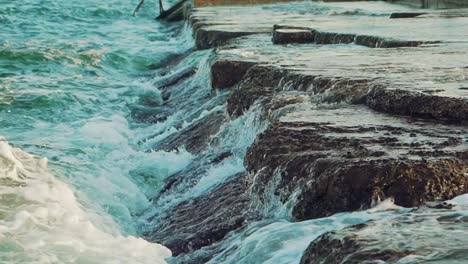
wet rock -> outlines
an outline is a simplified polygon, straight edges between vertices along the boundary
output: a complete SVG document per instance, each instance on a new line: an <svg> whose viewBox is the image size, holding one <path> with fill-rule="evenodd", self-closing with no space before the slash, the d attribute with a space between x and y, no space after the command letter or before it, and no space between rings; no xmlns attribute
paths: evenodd
<svg viewBox="0 0 468 264"><path fill-rule="evenodd" d="M234 38L255 34L264 33L262 32L238 31L221 30L209 29L202 27L196 31L195 38L196 48L200 50L212 48L221 46L225 44L230 40Z"/></svg>
<svg viewBox="0 0 468 264"><path fill-rule="evenodd" d="M420 263L425 262L429 259L443 263L464 263L468 259L468 255L465 250L468 236L466 229L468 222L466 215L466 207L460 213L449 210L435 210L426 208L397 217L382 219L324 234L311 243L304 253L300 263L303 264L324 263L378 263L382 262L391 263Z"/></svg>
<svg viewBox="0 0 468 264"><path fill-rule="evenodd" d="M151 106L137 105L133 105L131 108L131 112L132 118L138 121L138 122L151 123L156 123L165 121L172 113L172 111L166 107L162 106Z"/></svg>
<svg viewBox="0 0 468 264"><path fill-rule="evenodd" d="M323 76L318 76L302 73L267 65L256 65L249 69L242 80L234 87L230 96L228 99L227 110L231 116L239 116L252 106L254 102L260 99L264 99L264 104L268 103L273 95L286 91L292 90L316 94L321 100L329 102L338 102L345 101L353 103L360 103L364 102L369 89L374 86L369 81L361 79L341 78L334 78Z"/></svg>
<svg viewBox="0 0 468 264"><path fill-rule="evenodd" d="M174 86L187 79L193 76L196 72L194 69L188 69L178 73L169 75L167 76L162 76L161 78L156 84L159 89L166 89L172 86Z"/></svg>
<svg viewBox="0 0 468 264"><path fill-rule="evenodd" d="M326 263L335 264L346 262L352 264L367 263L390 262L396 262L406 256L410 255L412 251L398 251L389 249L383 250L378 248L366 251L365 253L360 253L361 246L355 237L351 236L340 239L335 236L338 235L334 232L330 232L318 238L308 246L301 260L300 264L305 264ZM355 229L359 229L359 227L354 227ZM363 228L365 226L359 226Z"/></svg>
<svg viewBox="0 0 468 264"><path fill-rule="evenodd" d="M355 40L356 35L354 34L332 33L334 32L317 32L315 36L315 43L320 44L349 44L354 42Z"/></svg>
<svg viewBox="0 0 468 264"><path fill-rule="evenodd" d="M233 89L227 101L227 111L232 116L240 116L251 107L254 102L263 97L268 99L274 92L274 91L285 72L280 70L272 70L266 67L261 67L253 66L247 73L242 80Z"/></svg>
<svg viewBox="0 0 468 264"><path fill-rule="evenodd" d="M425 43L426 42L420 41L411 41L397 40L380 37L376 36L362 35L357 35L356 38L355 42L356 44L373 48L387 48L408 47L415 47Z"/></svg>
<svg viewBox="0 0 468 264"><path fill-rule="evenodd" d="M214 112L204 117L199 120L194 121L191 125L168 137L157 143L153 148L157 150L162 150L169 151L176 150L183 147L188 151L192 153L198 153L206 148L212 136L214 136L219 130L222 125L225 121L225 117L223 112Z"/></svg>
<svg viewBox="0 0 468 264"><path fill-rule="evenodd" d="M423 12L406 12L404 13L392 13L390 16L390 18L394 19L395 18L412 18L427 14L429 13Z"/></svg>
<svg viewBox="0 0 468 264"><path fill-rule="evenodd" d="M429 42L421 41L399 40L377 36L364 35L360 35L345 33L328 32L320 31L311 28L301 27L275 26L273 33L273 43L276 44L303 43L312 43L325 45L326 44L350 44L352 43L372 48L387 48L410 47L415 47L426 44L440 43L433 41Z"/></svg>
<svg viewBox="0 0 468 264"><path fill-rule="evenodd" d="M468 102L466 99L429 95L421 93L408 91L397 89L376 89L367 96L367 105L376 110L389 113L425 118L438 119L447 119L454 122L464 122L468 120Z"/></svg>
<svg viewBox="0 0 468 264"><path fill-rule="evenodd" d="M441 202L429 202L424 205L428 207L428 208L439 209L451 209L455 207L456 205L452 203L445 201Z"/></svg>
<svg viewBox="0 0 468 264"><path fill-rule="evenodd" d="M468 171L467 161L460 158L455 149L468 152L465 143L460 141L456 143L451 139L459 128L432 129L433 124L414 124L398 119L379 115L362 107L355 106L349 108L305 110L301 113L289 113L259 136L247 153L245 162L249 172L253 175L253 190L261 195L266 195L263 186L271 185L275 179L280 177L273 191L285 202L292 198L293 193L298 193L293 204L292 214L296 219L301 220L323 217L339 212L357 210L370 207L375 202L392 196L398 205L409 207L417 206L427 201L449 199L458 195L468 192L468 180L465 175ZM408 135L413 131L425 136L414 138ZM421 150L422 156L418 156L416 150ZM450 147L446 142L454 142Z"/></svg>
<svg viewBox="0 0 468 264"><path fill-rule="evenodd" d="M155 202L162 197L166 195L170 195L180 193L184 193L187 189L192 187L196 185L200 179L202 177L207 174L212 167L217 165L228 158L232 157L233 153L229 150L225 150L217 153L206 153L198 157L194 160L186 167L180 171L168 177L164 181L164 185L158 195L151 199Z"/></svg>
<svg viewBox="0 0 468 264"><path fill-rule="evenodd" d="M314 183L305 191L301 193L295 206L293 214L299 219L309 219L344 211L352 211L370 207L372 202L388 197L394 197L396 204L406 207L420 206L424 201L449 199L461 194L468 192L468 183L465 177L467 163L454 159L443 159L431 161L421 161L385 159L368 161L362 160L354 161L339 161L323 158L316 161L314 168L321 170L318 174L312 175Z"/></svg>
<svg viewBox="0 0 468 264"><path fill-rule="evenodd" d="M248 217L246 214L249 202L246 193L245 175L241 174L234 177L234 180L229 181L220 186L209 194L198 197L179 205L171 211L167 218L160 221L161 224L152 231L146 234L146 238L151 241L155 241L161 243L171 249L174 256L195 251L203 247L208 246L223 239L230 232L241 228L246 225Z"/></svg>
<svg viewBox="0 0 468 264"><path fill-rule="evenodd" d="M239 83L247 71L258 62L245 61L223 60L218 60L212 65L211 70L211 75L212 87L222 89L231 87Z"/></svg>
<svg viewBox="0 0 468 264"><path fill-rule="evenodd" d="M274 44L281 44L302 43L313 43L315 39L314 33L312 30L308 29L277 29L273 31L273 36L272 40Z"/></svg>

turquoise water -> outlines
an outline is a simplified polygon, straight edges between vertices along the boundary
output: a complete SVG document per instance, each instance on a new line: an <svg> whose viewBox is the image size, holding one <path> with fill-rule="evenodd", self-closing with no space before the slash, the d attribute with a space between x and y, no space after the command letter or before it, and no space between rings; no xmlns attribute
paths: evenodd
<svg viewBox="0 0 468 264"><path fill-rule="evenodd" d="M54 263L74 262L81 263L118 263L130 263L128 257L135 263L157 263L169 254L167 250L138 238L139 230L134 220L135 215L141 214L150 205L147 184L132 178L134 169L150 168L160 174L150 182L156 191L165 176L184 166L191 158L188 153L168 153L144 152L138 144L152 125L135 123L130 116L130 108L146 93L157 101L159 95L154 93L151 67L171 54L183 52L192 46L180 24L163 25L154 21L156 3L148 0L137 17L130 16L137 3L133 1L109 0L103 1L33 0L11 1L0 0L0 133L9 143L2 141L2 164L13 164L0 174L0 262L15 263L23 262ZM45 161L28 155L21 150L48 159L48 170ZM86 233L86 225L94 231ZM21 149L11 149L11 144Z"/></svg>
<svg viewBox="0 0 468 264"><path fill-rule="evenodd" d="M212 50L189 52L193 46L192 32L181 23L164 24L154 21L156 1L147 1L136 18L131 15L138 1L106 0L98 1L38 0L0 1L0 137L0 197L0 263L164 263L170 255L170 250L140 238L147 229L151 230L166 213L179 203L207 193L218 185L245 170L243 162L246 149L268 124L268 120L261 120L258 109L254 107L241 117L227 121L216 135L212 148L197 156L182 149L176 152L152 151L154 144L209 114L223 112L228 91L213 91L210 86L209 73ZM310 242L324 232L371 220L392 217L408 210L385 202L379 210L338 214L327 218L291 223L286 207L276 201L272 192L271 207L264 208L269 219L253 223L245 230L231 235L224 241L219 254L213 257L210 263L297 263ZM171 193L164 194L155 199L166 177L189 166L195 163L192 182ZM157 88L172 78L194 70L194 75L170 88L170 100L164 101L167 120L158 121L145 119L145 113L157 114L165 93ZM347 6L336 10L313 3L301 3L299 9L306 7L328 14L359 14L363 12L348 12ZM227 150L233 154L216 165L207 165L199 160L216 157ZM280 4L263 7L274 10L298 10L294 4ZM181 60L167 68L161 66L177 54L185 54ZM172 259L176 264L184 259Z"/></svg>

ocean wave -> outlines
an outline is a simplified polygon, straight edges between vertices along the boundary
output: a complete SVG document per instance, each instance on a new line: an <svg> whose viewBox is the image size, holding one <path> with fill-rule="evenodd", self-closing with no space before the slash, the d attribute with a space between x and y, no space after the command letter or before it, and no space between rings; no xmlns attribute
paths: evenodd
<svg viewBox="0 0 468 264"><path fill-rule="evenodd" d="M40 47L38 48L31 47L21 48L15 48L10 45L3 45L0 49L0 61L3 60L10 61L15 64L18 63L30 65L33 64L41 64L45 62L52 62L61 64L66 63L74 65L87 66L97 66L106 52L103 50L97 50L93 49L80 51L71 51L55 48L48 48L44 49Z"/></svg>
<svg viewBox="0 0 468 264"><path fill-rule="evenodd" d="M47 159L29 154L22 150L11 146L2 138L0 142L0 260L4 263L149 263L165 263L165 259L171 255L168 249L158 244L150 243L140 238L120 234L117 227L112 228L112 223L106 222L100 223L113 231L104 231L90 219L89 215L84 210L67 184L57 179L47 169Z"/></svg>

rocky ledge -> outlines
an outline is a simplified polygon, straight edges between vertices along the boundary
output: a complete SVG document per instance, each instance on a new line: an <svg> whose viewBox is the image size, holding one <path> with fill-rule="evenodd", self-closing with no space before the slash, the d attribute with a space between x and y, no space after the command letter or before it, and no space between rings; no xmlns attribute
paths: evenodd
<svg viewBox="0 0 468 264"><path fill-rule="evenodd" d="M442 209L433 209L424 207L401 216L374 221L340 230L324 234L310 244L301 260L300 264L327 263L384 263L422 263L428 261L440 261L446 263L459 263L460 259L466 259L468 256L466 251L468 219L466 207L455 207L457 211L447 204L438 207Z"/></svg>
<svg viewBox="0 0 468 264"><path fill-rule="evenodd" d="M263 186L274 186L273 191L285 202L296 194L292 203L292 214L298 221L327 216L338 212L360 210L368 208L387 198L393 198L396 204L405 207L416 207L427 201L446 200L461 194L468 192L468 154L464 129L443 127L431 123L408 121L379 114L361 107L331 108L316 106L302 111L296 111L286 115L276 122L266 131L260 135L254 144L248 151L246 158L247 168L253 177L251 181L257 192L265 192Z"/></svg>
<svg viewBox="0 0 468 264"><path fill-rule="evenodd" d="M468 62L461 59L467 44L450 35L442 41L437 36L418 33L412 39L393 30L401 27L401 19L373 18L376 24L388 26L389 34L370 32L359 26L359 19L338 17L336 24L317 16L312 29L310 17L300 12L283 18L275 8L244 8L208 7L193 10L188 17L198 50L216 48L213 60L209 62L212 87L201 87L198 81L194 90L187 93L186 87L199 70L192 67L163 78L160 87L164 102L148 103L146 108L133 111L140 119L156 122L166 119L174 109L185 107L193 110L190 116L191 123L185 126L178 121L178 131L152 145L155 150L175 151L186 150L194 157L186 168L167 177L160 192L152 199L157 206L174 200L179 201L163 213L147 220L154 224L145 234L149 240L161 243L170 248L180 263L204 263L220 252L222 242L233 238L254 223L259 226L273 219L264 208L286 208L290 214L281 220L302 221L325 217L338 213L369 209L385 199L392 199L396 205L406 207L422 207L404 215L369 222L324 235L312 242L302 258L302 263L363 263L367 261L394 261L441 253L428 250L429 246L437 247L435 236L441 235L456 248L459 241L450 241L451 224L463 229L466 218L443 206L438 209L423 207L429 202L448 200L468 192L468 104L465 84ZM244 154L235 151L233 146L223 145L223 129L247 116L253 115L269 124ZM245 171L238 172L213 186L208 192L186 197L208 172L213 174L211 180L224 177L222 171L212 169L227 161L235 160L243 157ZM425 232L417 227L441 225L440 234ZM420 17L419 13L393 15L400 18ZM431 19L421 13L420 23L427 25ZM444 257L460 255L462 251L454 249ZM342 33L333 33L347 22ZM417 243L418 237L433 244ZM277 26L285 21L296 26ZM421 56L429 51L434 58ZM192 97L200 100L186 103Z"/></svg>
<svg viewBox="0 0 468 264"><path fill-rule="evenodd" d="M302 44L306 43L325 44L346 44L355 43L356 45L360 45L372 48L387 48L410 47L416 47L425 44L431 44L440 43L436 41L401 40L378 36L364 35L345 33L323 32L310 28L303 27L301 28L286 26L275 25L273 29L273 35L272 40L274 44L287 44L298 43Z"/></svg>

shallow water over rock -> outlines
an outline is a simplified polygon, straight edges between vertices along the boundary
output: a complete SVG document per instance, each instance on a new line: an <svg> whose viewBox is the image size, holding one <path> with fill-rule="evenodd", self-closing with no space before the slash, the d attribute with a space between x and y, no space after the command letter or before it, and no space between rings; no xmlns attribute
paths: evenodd
<svg viewBox="0 0 468 264"><path fill-rule="evenodd" d="M20 261L38 258L53 261L155 263L167 261L175 263L299 263L310 263L330 256L327 245L336 243L337 255L346 258L350 248L364 251L356 261L383 255L402 259L465 260L462 241L450 241L458 249L443 255L438 249L449 236L443 236L438 244L431 241L442 233L457 233L444 223L463 228L464 207L419 209L410 208L453 198L467 191L466 84L466 16L431 14L411 18L409 30L398 30L409 20L388 18L392 12L410 12L409 8L376 2L354 3L283 3L250 7L206 7L191 11L186 24L153 23L151 11L144 11L136 18L129 18L133 5L115 0L107 3L46 1L47 6L27 1L18 5L7 3L0 8L0 23L11 26L0 38L1 134L26 151L50 159L49 171L40 159L4 144L0 153L5 175L0 187L0 230L7 230L0 256ZM295 45L273 45L272 37L274 23L321 32L314 41ZM30 194L15 199L28 210L13 202L8 192L34 183L49 191L45 200ZM385 244L388 230L422 239L421 244L405 246L405 240ZM394 48L367 44L386 39L419 43L417 47ZM368 253L368 238L387 247L373 255ZM12 230L18 222L29 228L19 239ZM34 223L41 223L54 232L39 232ZM352 247L337 245L342 238L351 241ZM85 223L97 238L79 229ZM417 229L418 223L427 223L428 229ZM172 250L174 257L166 259L170 252L157 242Z"/></svg>

